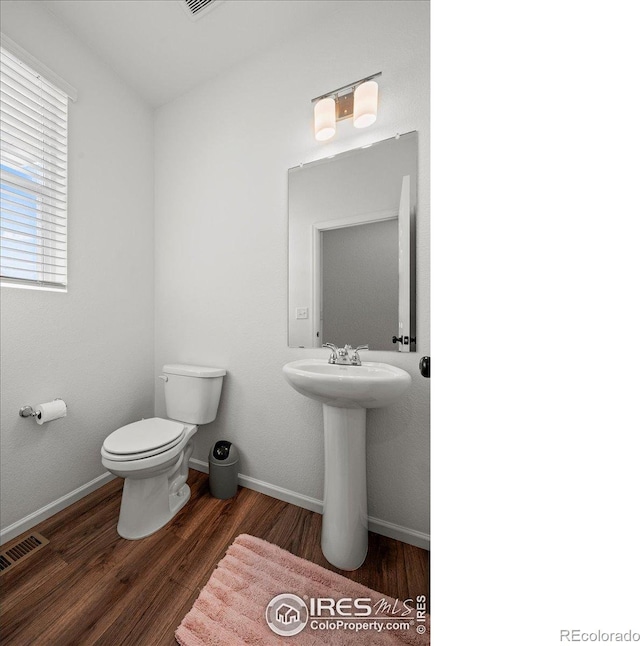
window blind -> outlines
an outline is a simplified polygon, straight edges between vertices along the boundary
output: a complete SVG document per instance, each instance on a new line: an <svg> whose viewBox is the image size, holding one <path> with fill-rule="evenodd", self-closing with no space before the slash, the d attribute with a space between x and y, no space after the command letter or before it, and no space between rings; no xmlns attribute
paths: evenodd
<svg viewBox="0 0 640 646"><path fill-rule="evenodd" d="M0 275L3 282L50 286L56 288L65 288L67 283L67 120L68 96L39 73L5 48L0 46L0 133L1 145L0 166L1 170L0 187Z"/></svg>

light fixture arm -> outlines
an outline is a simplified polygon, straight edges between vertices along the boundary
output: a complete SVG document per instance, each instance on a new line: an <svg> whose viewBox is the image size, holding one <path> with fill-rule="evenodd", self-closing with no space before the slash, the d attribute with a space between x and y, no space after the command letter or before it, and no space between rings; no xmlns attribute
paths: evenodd
<svg viewBox="0 0 640 646"><path fill-rule="evenodd" d="M341 87L319 96L311 100L312 103L314 103L328 97L337 97L338 93L344 90L349 89L353 92L358 86L366 82L378 77L382 75L382 72L379 72L354 82L349 83Z"/></svg>

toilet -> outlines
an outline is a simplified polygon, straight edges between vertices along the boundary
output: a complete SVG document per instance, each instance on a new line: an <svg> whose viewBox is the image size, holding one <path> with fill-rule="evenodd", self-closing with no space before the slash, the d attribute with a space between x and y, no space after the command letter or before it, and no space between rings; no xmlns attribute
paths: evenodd
<svg viewBox="0 0 640 646"><path fill-rule="evenodd" d="M103 466L115 475L125 479L117 531L122 538L133 540L140 539L150 535L168 523L188 501L191 493L187 481L189 462L193 449L193 439L199 425L212 422L216 418L223 378L226 373L224 369L182 364L166 364L160 377L164 382L167 419L157 418L144 419L124 426L111 433L104 441L101 451Z"/></svg>

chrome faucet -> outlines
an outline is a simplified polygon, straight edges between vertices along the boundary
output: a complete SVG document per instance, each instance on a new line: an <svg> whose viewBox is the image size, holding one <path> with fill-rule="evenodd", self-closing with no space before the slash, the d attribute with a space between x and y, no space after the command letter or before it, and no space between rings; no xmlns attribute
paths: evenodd
<svg viewBox="0 0 640 646"><path fill-rule="evenodd" d="M337 350L337 355L336 364L343 365L350 365L351 362L350 357L350 352L352 349L350 345L345 345L344 347Z"/></svg>
<svg viewBox="0 0 640 646"><path fill-rule="evenodd" d="M358 353L361 350L369 349L367 345L358 346L355 350L348 344L343 347L345 348L338 348L335 344L329 343L324 343L322 347L330 348L332 351L328 361L330 364L343 365L348 365L361 366L361 360Z"/></svg>

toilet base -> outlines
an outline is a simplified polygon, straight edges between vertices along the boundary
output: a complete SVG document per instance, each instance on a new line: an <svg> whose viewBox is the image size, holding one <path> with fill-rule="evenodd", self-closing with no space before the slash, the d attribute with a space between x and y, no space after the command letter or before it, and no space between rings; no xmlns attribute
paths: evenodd
<svg viewBox="0 0 640 646"><path fill-rule="evenodd" d="M197 426L191 426L183 440L185 444L177 446L164 453L136 460L122 461L108 459L103 450L103 465L113 474L124 478L124 483L117 531L121 537L130 540L142 539L152 534L167 524L189 501L191 492L187 482L189 471L189 461L193 451L193 436L197 430Z"/></svg>
<svg viewBox="0 0 640 646"><path fill-rule="evenodd" d="M144 479L125 479L117 531L121 537L130 540L136 540L144 538L152 534L170 522L173 518L188 502L191 494L190 487L186 483L174 494L169 495L169 482L166 475Z"/></svg>

